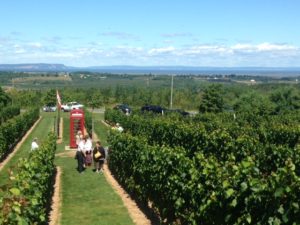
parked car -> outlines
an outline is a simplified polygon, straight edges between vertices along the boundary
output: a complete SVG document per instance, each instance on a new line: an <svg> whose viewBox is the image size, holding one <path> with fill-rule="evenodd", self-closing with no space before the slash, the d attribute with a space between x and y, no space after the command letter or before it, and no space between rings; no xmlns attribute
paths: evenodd
<svg viewBox="0 0 300 225"><path fill-rule="evenodd" d="M51 104L48 104L44 106L43 109L44 112L55 112L57 108L56 106Z"/></svg>
<svg viewBox="0 0 300 225"><path fill-rule="evenodd" d="M147 106L143 106L141 109L142 112L145 112L146 111L155 113L164 114L165 109L163 107L154 105L145 105Z"/></svg>
<svg viewBox="0 0 300 225"><path fill-rule="evenodd" d="M127 113L129 113L129 115L132 111L130 107L128 105L124 104L118 104L120 105L116 105L113 109L121 111L126 114Z"/></svg>
<svg viewBox="0 0 300 225"><path fill-rule="evenodd" d="M85 106L81 104L76 102L69 102L66 104L61 105L61 110L65 112L68 112L74 109L80 109L84 107Z"/></svg>

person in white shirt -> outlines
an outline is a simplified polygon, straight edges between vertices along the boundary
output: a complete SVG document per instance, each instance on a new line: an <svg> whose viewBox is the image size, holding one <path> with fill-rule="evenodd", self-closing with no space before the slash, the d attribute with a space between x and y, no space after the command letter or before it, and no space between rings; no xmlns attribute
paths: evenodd
<svg viewBox="0 0 300 225"><path fill-rule="evenodd" d="M38 144L37 143L37 138L34 138L31 144L31 151L33 151L39 148Z"/></svg>

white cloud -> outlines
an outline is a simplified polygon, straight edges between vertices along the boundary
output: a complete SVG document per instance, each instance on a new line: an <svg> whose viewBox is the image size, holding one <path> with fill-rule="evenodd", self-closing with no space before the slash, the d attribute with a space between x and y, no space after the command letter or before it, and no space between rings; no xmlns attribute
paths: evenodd
<svg viewBox="0 0 300 225"><path fill-rule="evenodd" d="M150 49L148 52L150 55L163 54L167 53L171 53L175 51L176 49L172 46L168 46L170 47L155 48Z"/></svg>
<svg viewBox="0 0 300 225"><path fill-rule="evenodd" d="M265 42L266 43L256 44L258 45L248 44L237 44L231 47L233 50L249 52L255 52L274 51L284 51L299 50L299 47L294 46L285 44L273 44Z"/></svg>
<svg viewBox="0 0 300 225"><path fill-rule="evenodd" d="M232 46L231 49L234 50L244 50L248 51L249 50L253 50L254 48L252 45L248 44L238 44L240 43L237 44Z"/></svg>
<svg viewBox="0 0 300 225"><path fill-rule="evenodd" d="M178 52L178 55L199 55L216 54L227 54L225 53L231 54L232 50L223 46L211 45L196 45L198 46L193 46L185 48Z"/></svg>
<svg viewBox="0 0 300 225"><path fill-rule="evenodd" d="M21 54L26 52L26 50L21 46L17 44L15 44L14 46L13 44L14 51L12 51L16 54Z"/></svg>
<svg viewBox="0 0 300 225"><path fill-rule="evenodd" d="M74 66L107 65L117 65L121 64L136 65L176 65L199 66L300 66L300 50L299 46L266 42L257 44L241 43L230 45L211 43L213 44L201 44L177 46L161 43L159 47L132 46L128 44L109 46L104 42L90 42L85 43L81 41L77 46L73 43L66 40L61 40L59 44L49 42L43 38L43 41L12 41L4 43L0 41L0 63L40 62L52 62L63 63L67 65Z"/></svg>
<svg viewBox="0 0 300 225"><path fill-rule="evenodd" d="M263 43L261 44L260 44L256 46L258 51L282 51L295 50L299 50L299 47L291 46L292 45L280 44L282 45L278 44Z"/></svg>
<svg viewBox="0 0 300 225"><path fill-rule="evenodd" d="M30 42L32 43L28 43L28 46L33 48L37 48L38 49L42 47L42 44L38 42Z"/></svg>

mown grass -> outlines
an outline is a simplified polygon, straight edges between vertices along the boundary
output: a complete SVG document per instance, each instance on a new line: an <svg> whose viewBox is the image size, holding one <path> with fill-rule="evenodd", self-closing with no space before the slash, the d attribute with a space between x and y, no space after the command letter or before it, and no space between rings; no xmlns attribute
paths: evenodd
<svg viewBox="0 0 300 225"><path fill-rule="evenodd" d="M22 145L16 153L11 159L3 168L0 172L0 186L1 186L7 183L9 178L9 170L14 168L17 164L19 159L22 158L27 158L28 154L30 153L32 140L36 137L38 138L38 143L41 144L48 134L53 128L54 122L54 114L52 113L47 114L43 113L42 114L42 118L38 125L36 126L32 132L26 139L23 143Z"/></svg>
<svg viewBox="0 0 300 225"><path fill-rule="evenodd" d="M119 197L107 182L103 174L93 173L92 168L88 168L83 174L79 174L76 169L77 165L77 161L73 157L67 156L60 156L56 158L56 164L62 168L62 196L61 219L61 225L74 225L78 224L95 225L130 225L134 224L128 214L127 210ZM63 114L64 120L64 132L63 143L58 145L58 152L63 152L65 145L69 145L69 121L67 113ZM106 136L101 136L106 134L105 128L100 126L99 128L95 128L95 130L102 142L106 141ZM101 118L100 114L95 116L97 117Z"/></svg>
<svg viewBox="0 0 300 225"><path fill-rule="evenodd" d="M100 121L104 120L104 114L102 113L95 113L93 114L94 118L94 130L101 142L103 146L106 146L108 144L107 142L108 128Z"/></svg>

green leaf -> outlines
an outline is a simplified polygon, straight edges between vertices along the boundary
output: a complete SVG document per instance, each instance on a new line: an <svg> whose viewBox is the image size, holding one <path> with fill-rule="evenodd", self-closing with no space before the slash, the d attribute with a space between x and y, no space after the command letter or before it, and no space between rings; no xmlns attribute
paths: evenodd
<svg viewBox="0 0 300 225"><path fill-rule="evenodd" d="M224 180L222 184L224 189L225 188L226 188L230 185L228 181L226 180Z"/></svg>
<svg viewBox="0 0 300 225"><path fill-rule="evenodd" d="M242 182L241 185L241 190L244 191L248 188L248 186L246 182Z"/></svg>
<svg viewBox="0 0 300 225"><path fill-rule="evenodd" d="M293 202L292 205L294 208L299 209L299 204L297 202Z"/></svg>
<svg viewBox="0 0 300 225"><path fill-rule="evenodd" d="M233 196L231 195L235 192L234 191L231 187L230 189L226 190L226 195L228 199L230 196Z"/></svg>
<svg viewBox="0 0 300 225"><path fill-rule="evenodd" d="M277 210L280 214L284 214L284 209L282 205L281 204L278 210Z"/></svg>
<svg viewBox="0 0 300 225"><path fill-rule="evenodd" d="M45 216L44 215L40 215L39 218L41 221L45 221Z"/></svg>
<svg viewBox="0 0 300 225"><path fill-rule="evenodd" d="M33 205L37 205L38 203L37 199L35 198L31 200L31 204Z"/></svg>
<svg viewBox="0 0 300 225"><path fill-rule="evenodd" d="M230 206L235 207L237 204L237 199L235 198L230 204Z"/></svg>
<svg viewBox="0 0 300 225"><path fill-rule="evenodd" d="M250 217L252 216L248 214L246 218L246 221L250 224L251 224L252 218Z"/></svg>
<svg viewBox="0 0 300 225"><path fill-rule="evenodd" d="M21 214L21 211L20 206L16 205L13 205L12 209L16 212L16 213Z"/></svg>
<svg viewBox="0 0 300 225"><path fill-rule="evenodd" d="M282 218L282 219L284 223L288 223L289 219L288 218L287 213L283 215Z"/></svg>
<svg viewBox="0 0 300 225"><path fill-rule="evenodd" d="M232 166L233 170L238 170L239 169L238 166L234 165Z"/></svg>
<svg viewBox="0 0 300 225"><path fill-rule="evenodd" d="M17 188L11 188L9 191L13 194L17 196L20 195L20 190Z"/></svg>
<svg viewBox="0 0 300 225"><path fill-rule="evenodd" d="M28 225L29 224L22 216L18 216L18 220L17 218L18 222L18 225Z"/></svg>
<svg viewBox="0 0 300 225"><path fill-rule="evenodd" d="M283 194L284 190L281 186L280 188L277 188L274 195L276 196L274 197L279 197Z"/></svg>
<svg viewBox="0 0 300 225"><path fill-rule="evenodd" d="M245 169L246 168L250 166L252 164L250 162L244 161L243 160L242 165Z"/></svg>

